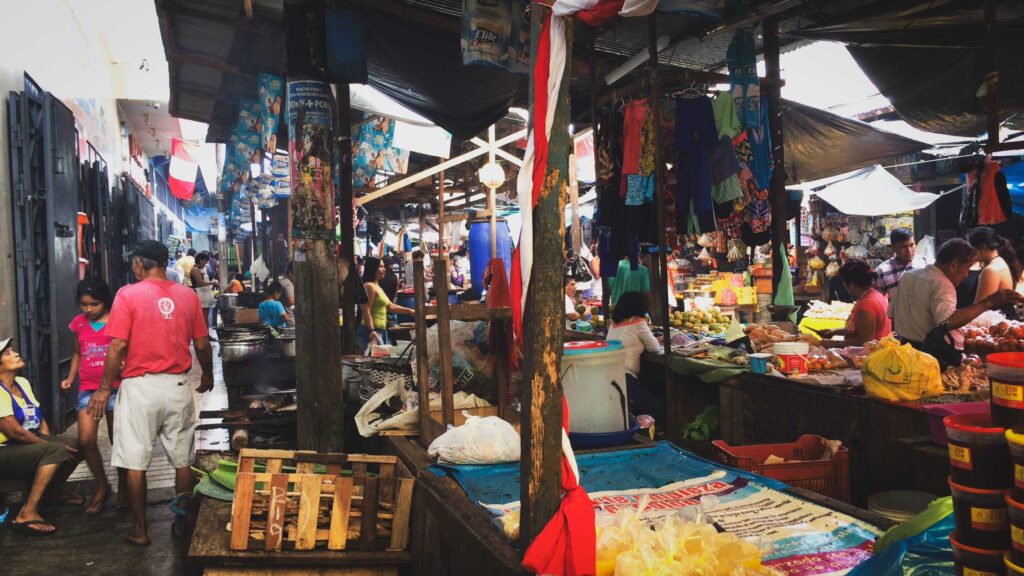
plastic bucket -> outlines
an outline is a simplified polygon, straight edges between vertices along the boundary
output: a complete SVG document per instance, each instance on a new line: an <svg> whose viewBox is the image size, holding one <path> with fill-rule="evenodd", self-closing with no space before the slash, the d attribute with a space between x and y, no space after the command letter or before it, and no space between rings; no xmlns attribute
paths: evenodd
<svg viewBox="0 0 1024 576"><path fill-rule="evenodd" d="M470 272L472 287L480 293L484 291L484 277L486 269L492 258L490 238L490 223L488 219L480 219L470 221L468 241L468 255L470 262ZM512 247L511 236L508 224L503 218L496 218L496 253L493 257L502 259L505 265L507 275L510 276Z"/></svg>
<svg viewBox="0 0 1024 576"><path fill-rule="evenodd" d="M1007 576L1024 576L1024 568L1013 562L1010 553L1006 553L1004 557L1005 572L1001 572L997 574L1004 574Z"/></svg>
<svg viewBox="0 0 1024 576"><path fill-rule="evenodd" d="M990 576L1005 575L1004 557L1006 550L990 550L967 546L960 542L957 533L953 532L949 537L952 548L955 571L956 575Z"/></svg>
<svg viewBox="0 0 1024 576"><path fill-rule="evenodd" d="M570 416L569 433L596 433L619 432L628 429L628 398L625 367L625 351L621 342L614 341L581 341L565 343L560 372L564 394L568 404Z"/></svg>
<svg viewBox="0 0 1024 576"><path fill-rule="evenodd" d="M995 426L989 414L961 414L946 417L944 421L948 439L948 452L951 469L951 475L954 482L971 488L1004 489L1011 487L1013 469L1004 428Z"/></svg>
<svg viewBox="0 0 1024 576"><path fill-rule="evenodd" d="M956 483L950 478L949 483L951 489L956 529L960 542L964 545L987 550L1008 549L1010 544L1009 522L1006 506L1006 490L982 489L966 487Z"/></svg>
<svg viewBox="0 0 1024 576"><path fill-rule="evenodd" d="M1009 451L1013 465L1013 476L1012 495L1019 501L1024 502L1024 434L1018 433L1008 429L1005 434L1008 444Z"/></svg>
<svg viewBox="0 0 1024 576"><path fill-rule="evenodd" d="M1012 560L1018 564L1024 564L1024 504L1014 500L1009 493L1006 497L1006 501L1010 525L1011 541L1010 555Z"/></svg>
<svg viewBox="0 0 1024 576"><path fill-rule="evenodd" d="M771 354L759 353L749 354L750 367L750 371L756 374L766 374L768 370L768 363L772 356Z"/></svg>
<svg viewBox="0 0 1024 576"><path fill-rule="evenodd" d="M990 414L990 404L987 400L979 402L965 402L950 404L929 404L921 406L921 411L927 415L931 439L934 444L941 446L946 446L948 442L945 426L943 421L946 417L959 414Z"/></svg>
<svg viewBox="0 0 1024 576"><path fill-rule="evenodd" d="M806 356L809 352L809 344L805 342L780 342L773 345L773 351L779 358L782 364L782 372L788 374L807 374L807 367Z"/></svg>
<svg viewBox="0 0 1024 576"><path fill-rule="evenodd" d="M936 499L935 495L925 492L897 490L876 493L868 496L868 510L900 523L904 522L915 516L926 509L931 502Z"/></svg>
<svg viewBox="0 0 1024 576"><path fill-rule="evenodd" d="M396 295L395 304L406 307L413 309L416 308L415 298L414 293L407 293L401 292ZM416 317L404 314L398 314L397 319L399 323L410 322L414 322Z"/></svg>
<svg viewBox="0 0 1024 576"><path fill-rule="evenodd" d="M997 425L1007 428L1024 429L1024 352L1002 352L988 355L986 359L991 393L991 411L993 420Z"/></svg>

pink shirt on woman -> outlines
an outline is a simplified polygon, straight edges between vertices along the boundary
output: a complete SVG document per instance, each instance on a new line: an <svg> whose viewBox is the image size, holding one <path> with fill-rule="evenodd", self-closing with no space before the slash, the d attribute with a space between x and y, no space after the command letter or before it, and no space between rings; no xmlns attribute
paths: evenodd
<svg viewBox="0 0 1024 576"><path fill-rule="evenodd" d="M891 334L891 321L888 315L888 302L885 296L875 288L869 288L867 292L856 302L847 321L845 329L848 335L856 333L855 320L858 313L863 310L871 314L875 320L875 332L872 338L878 340Z"/></svg>
<svg viewBox="0 0 1024 576"><path fill-rule="evenodd" d="M107 350L113 337L106 333L106 323L96 331L83 313L73 319L69 326L72 331L77 334L81 359L79 371L79 392L96 391L101 383ZM114 389L119 386L120 381L116 380L113 385Z"/></svg>

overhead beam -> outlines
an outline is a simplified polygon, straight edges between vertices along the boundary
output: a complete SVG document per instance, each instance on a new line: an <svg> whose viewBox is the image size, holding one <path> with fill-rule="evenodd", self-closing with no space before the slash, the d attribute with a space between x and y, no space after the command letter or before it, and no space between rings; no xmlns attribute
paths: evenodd
<svg viewBox="0 0 1024 576"><path fill-rule="evenodd" d="M285 33L283 27L275 28L261 26L258 21L252 20L252 16L247 14L249 20L231 17L183 6L176 2L166 1L160 2L160 7L169 14L226 26L252 33L278 37L284 37Z"/></svg>
<svg viewBox="0 0 1024 576"><path fill-rule="evenodd" d="M500 148L495 148L493 151L496 155L501 157L518 167L521 168L523 164L522 160ZM490 146L487 142L477 137L473 137L470 142L478 146L485 147Z"/></svg>
<svg viewBox="0 0 1024 576"><path fill-rule="evenodd" d="M347 4L360 6L383 12L434 28L456 33L461 33L461 20L455 17L447 16L425 9L409 5L396 0L348 0Z"/></svg>
<svg viewBox="0 0 1024 576"><path fill-rule="evenodd" d="M406 177L371 193L356 199L356 205L363 205L405 187L422 179L433 175L488 153L487 148L477 148L477 149L450 159L428 169ZM500 139L495 142L495 146L504 146L527 136L527 130L523 129Z"/></svg>

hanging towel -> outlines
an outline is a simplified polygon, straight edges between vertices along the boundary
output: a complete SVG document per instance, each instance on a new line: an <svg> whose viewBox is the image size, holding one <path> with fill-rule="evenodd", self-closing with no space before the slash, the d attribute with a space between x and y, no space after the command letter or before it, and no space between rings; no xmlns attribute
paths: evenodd
<svg viewBox="0 0 1024 576"><path fill-rule="evenodd" d="M774 298L773 303L778 306L794 306L794 298L792 280L792 275L788 267L789 259L784 245L780 245L779 249L783 262L787 264L781 272L779 281ZM796 312L794 311L789 316L789 322L796 323Z"/></svg>
<svg viewBox="0 0 1024 576"><path fill-rule="evenodd" d="M752 30L750 27L737 29L728 48L726 57L730 80L730 91L734 98L737 114L741 125L745 128L757 128L760 123L760 111L759 80L757 72L756 51Z"/></svg>

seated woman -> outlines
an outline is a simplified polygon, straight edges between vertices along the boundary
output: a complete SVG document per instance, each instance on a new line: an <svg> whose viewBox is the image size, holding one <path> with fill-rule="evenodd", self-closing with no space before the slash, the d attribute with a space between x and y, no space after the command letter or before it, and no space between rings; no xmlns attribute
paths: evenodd
<svg viewBox="0 0 1024 576"><path fill-rule="evenodd" d="M0 340L0 478L31 480L22 508L10 524L13 530L27 535L42 536L54 534L57 528L40 516L38 509L40 502L79 505L85 502L83 497L63 491L64 483L81 460L77 441L52 436L28 381L16 375L26 364L12 345L13 339Z"/></svg>
<svg viewBox="0 0 1024 576"><path fill-rule="evenodd" d="M850 258L841 266L839 274L845 288L855 300L854 306L844 328L819 332L822 336L831 337L843 334L844 340L823 340L820 345L827 348L840 348L850 346L858 346L872 340L878 340L892 333L891 321L888 315L888 301L874 286L877 276L875 271L861 258Z"/></svg>
<svg viewBox="0 0 1024 576"><path fill-rule="evenodd" d="M613 312L611 327L607 333L606 340L622 342L626 355L625 362L628 400L633 414L646 414L654 417L656 422L664 422L665 407L663 402L639 384L640 362L642 354L646 351L662 353L662 346L651 331L646 321L647 307L647 299L644 293L633 291L622 293Z"/></svg>

